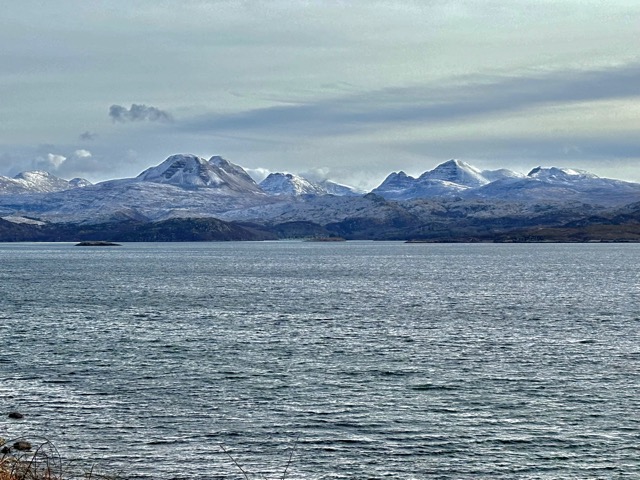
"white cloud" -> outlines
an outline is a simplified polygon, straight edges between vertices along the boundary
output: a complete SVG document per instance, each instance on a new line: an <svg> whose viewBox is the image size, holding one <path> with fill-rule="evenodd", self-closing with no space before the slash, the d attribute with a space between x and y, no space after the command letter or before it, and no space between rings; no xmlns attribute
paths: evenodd
<svg viewBox="0 0 640 480"><path fill-rule="evenodd" d="M311 181L323 181L329 179L331 179L330 175L331 173L329 167L322 167L318 166L299 172L299 175Z"/></svg>
<svg viewBox="0 0 640 480"><path fill-rule="evenodd" d="M76 158L82 159L91 158L93 154L89 151L85 149L77 149L79 150L75 150L74 155Z"/></svg>
<svg viewBox="0 0 640 480"><path fill-rule="evenodd" d="M46 158L49 164L55 169L57 169L61 167L63 163L67 160L67 157L57 154L49 153Z"/></svg>
<svg viewBox="0 0 640 480"><path fill-rule="evenodd" d="M258 183L265 179L272 171L268 169L259 167L255 168L245 168L243 167L248 174Z"/></svg>

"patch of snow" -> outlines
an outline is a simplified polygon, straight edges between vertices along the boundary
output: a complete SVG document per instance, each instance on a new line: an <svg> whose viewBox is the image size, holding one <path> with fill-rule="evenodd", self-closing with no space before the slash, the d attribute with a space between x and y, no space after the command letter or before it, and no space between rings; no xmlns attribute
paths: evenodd
<svg viewBox="0 0 640 480"><path fill-rule="evenodd" d="M47 223L42 221L21 216L11 215L0 217L4 220L13 223L20 224L43 225Z"/></svg>

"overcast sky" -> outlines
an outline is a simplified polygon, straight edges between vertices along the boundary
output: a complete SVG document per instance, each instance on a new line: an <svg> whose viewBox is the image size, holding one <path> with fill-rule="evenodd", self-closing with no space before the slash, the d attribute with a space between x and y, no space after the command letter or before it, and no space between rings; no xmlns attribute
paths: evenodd
<svg viewBox="0 0 640 480"><path fill-rule="evenodd" d="M640 181L640 2L636 0L546 0L262 1L60 0L54 1L4 0L0 20L0 176L37 168L68 178L79 176L95 181L132 176L176 153L194 153L207 158L217 154L254 172L281 171L321 176L367 188L377 186L391 170L417 175L453 157L483 168L510 168L525 172L538 165L582 168L603 176Z"/></svg>

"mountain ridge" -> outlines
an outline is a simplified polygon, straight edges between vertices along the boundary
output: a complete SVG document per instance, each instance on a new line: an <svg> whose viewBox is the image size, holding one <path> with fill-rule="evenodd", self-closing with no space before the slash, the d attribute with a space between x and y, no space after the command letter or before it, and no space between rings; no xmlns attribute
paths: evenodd
<svg viewBox="0 0 640 480"><path fill-rule="evenodd" d="M366 192L359 192L359 191L353 187L335 182L327 179L319 181L312 181L300 175L288 173L270 173L259 185L267 194L279 196L284 195L290 196L313 195L357 196Z"/></svg>
<svg viewBox="0 0 640 480"><path fill-rule="evenodd" d="M152 223L178 219L218 219L225 222L242 222L261 227L278 236L327 233L347 238L396 239L422 238L446 241L463 238L497 238L515 229L540 228L585 228L602 217L609 226L614 225L612 210L640 201L640 184L598 177L582 170L553 167L535 167L526 175L506 170L481 170L457 159L447 161L415 178L401 171L392 173L376 188L366 194L336 194L329 191L328 183L312 182L293 174L272 174L281 183L271 192L257 184L242 167L217 156L207 159L189 154L177 154L133 177L51 192L11 193L0 194L0 217L24 229L44 228L49 224L71 224L85 228L91 225L128 222ZM311 191L303 189L282 194L294 182L313 186ZM177 228L188 223L177 223L165 228ZM616 218L625 218L622 211Z"/></svg>
<svg viewBox="0 0 640 480"><path fill-rule="evenodd" d="M19 173L12 178L0 176L0 195L7 194L51 193L76 188L81 188L92 184L88 180L80 178L75 178L68 181L43 170L32 170Z"/></svg>
<svg viewBox="0 0 640 480"><path fill-rule="evenodd" d="M219 156L214 156L208 161L201 157L191 154L176 154L169 157L159 165L146 169L135 178L136 181L169 184L189 189L204 187L218 189L227 193L239 193L244 194L248 193L259 194L263 193L255 182L242 167L231 163Z"/></svg>

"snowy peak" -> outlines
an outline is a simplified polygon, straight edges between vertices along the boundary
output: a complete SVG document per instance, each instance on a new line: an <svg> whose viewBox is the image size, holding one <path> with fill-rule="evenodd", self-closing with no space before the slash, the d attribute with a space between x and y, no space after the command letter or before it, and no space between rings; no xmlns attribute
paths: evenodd
<svg viewBox="0 0 640 480"><path fill-rule="evenodd" d="M405 172L402 171L398 172L394 172L388 175L385 179L373 192L377 193L383 196L387 192L400 192L412 187L416 181L415 177L408 176Z"/></svg>
<svg viewBox="0 0 640 480"><path fill-rule="evenodd" d="M13 178L17 180L34 181L36 182L41 181L48 181L48 179L54 179L63 180L53 175L46 171L38 170L34 170L32 171L25 171L20 173L13 177Z"/></svg>
<svg viewBox="0 0 640 480"><path fill-rule="evenodd" d="M262 193L258 185L242 167L231 162L219 156L212 156L209 160L209 164L217 174L231 189L239 192L244 191L256 193Z"/></svg>
<svg viewBox="0 0 640 480"><path fill-rule="evenodd" d="M67 181L48 172L36 170L34 171L28 171L20 173L12 178L0 177L0 193L10 194L41 193L50 193L91 185L89 181L78 178L71 181Z"/></svg>
<svg viewBox="0 0 640 480"><path fill-rule="evenodd" d="M453 159L439 165L432 170L424 173L419 177L419 180L440 180L468 187L478 187L489 183L489 180L485 178L480 170L460 160Z"/></svg>
<svg viewBox="0 0 640 480"><path fill-rule="evenodd" d="M594 179L598 179L598 176L589 172L582 170L566 168L550 167L542 167L538 166L530 171L527 176L530 178L550 182L559 182L563 183L570 182L574 182L577 180Z"/></svg>
<svg viewBox="0 0 640 480"><path fill-rule="evenodd" d="M312 195L325 195L327 192L320 186L311 182L303 177L289 173L270 173L260 184L261 189L269 194L278 196L283 195L289 196Z"/></svg>
<svg viewBox="0 0 640 480"><path fill-rule="evenodd" d="M220 157L214 157L209 161L192 154L177 154L169 157L158 166L149 168L135 178L140 181L168 184L190 189L197 188L214 188L241 193L261 193L257 185L242 168L227 161Z"/></svg>
<svg viewBox="0 0 640 480"><path fill-rule="evenodd" d="M508 179L524 178L525 175L508 169L504 169L490 170L484 170L481 172L482 176L491 182Z"/></svg>
<svg viewBox="0 0 640 480"><path fill-rule="evenodd" d="M334 182L330 180L324 180L316 182L311 181L299 175L288 173L270 173L260 184L261 189L270 195L279 196L323 195L346 196L359 196L365 193L350 186Z"/></svg>
<svg viewBox="0 0 640 480"><path fill-rule="evenodd" d="M403 172L393 173L386 178L380 186L372 191L387 198L400 200L414 198L455 197L461 192L471 188L478 188L491 182L483 176L480 170L460 160L449 160L433 169L425 172L416 179L407 175Z"/></svg>
<svg viewBox="0 0 640 480"><path fill-rule="evenodd" d="M327 194L337 196L360 196L365 194L366 192L359 190L356 188L329 180L323 180L317 183Z"/></svg>
<svg viewBox="0 0 640 480"><path fill-rule="evenodd" d="M536 167L530 171L528 175L520 178L498 180L480 188L468 191L466 198L473 198L496 199L503 201L531 202L543 204L554 203L566 204L570 202L601 206L621 205L629 203L640 196L640 184L604 178L583 170L553 167Z"/></svg>
<svg viewBox="0 0 640 480"><path fill-rule="evenodd" d="M69 185L73 188L80 188L92 185L92 183L85 179L76 177L77 178L74 178L69 181Z"/></svg>
<svg viewBox="0 0 640 480"><path fill-rule="evenodd" d="M138 175L137 179L143 181L148 181L158 183L167 183L185 187L191 187L218 186L222 184L222 180L209 168L209 163L204 159L195 155L185 154L177 154L169 157L159 165L148 169Z"/></svg>
<svg viewBox="0 0 640 480"><path fill-rule="evenodd" d="M614 200L612 190L635 193L637 186L618 181L601 179L595 175L583 170L553 167L545 168L538 166L525 175L507 169L491 170L481 170L460 160L449 160L426 172L416 179L401 172L391 174L373 192L388 199L403 200L418 198L485 198L508 199L520 201L541 201L559 193L558 188L562 188L566 198L583 202L596 201L600 204L610 203Z"/></svg>
<svg viewBox="0 0 640 480"><path fill-rule="evenodd" d="M209 164L213 167L218 169L222 172L226 173L229 177L237 177L237 179L242 179L250 183L255 184L253 180L243 168L235 164L234 164L219 156L212 156L209 160Z"/></svg>
<svg viewBox="0 0 640 480"><path fill-rule="evenodd" d="M69 182L45 171L26 171L15 176L14 179L19 182L32 192L51 192L64 190L70 188Z"/></svg>

